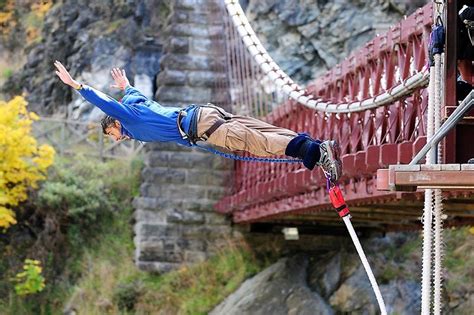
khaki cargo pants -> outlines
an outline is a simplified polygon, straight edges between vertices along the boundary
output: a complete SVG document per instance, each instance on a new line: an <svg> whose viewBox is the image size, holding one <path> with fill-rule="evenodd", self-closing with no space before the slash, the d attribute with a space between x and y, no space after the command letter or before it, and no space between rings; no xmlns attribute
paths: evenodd
<svg viewBox="0 0 474 315"><path fill-rule="evenodd" d="M223 119L223 113L231 118L214 131L208 139L207 142L232 151L245 151L258 156L284 155L288 143L298 134L290 130L274 126L257 119L250 117L229 114L221 108L217 109L213 107L201 107L198 120L197 129L199 138L219 119Z"/></svg>

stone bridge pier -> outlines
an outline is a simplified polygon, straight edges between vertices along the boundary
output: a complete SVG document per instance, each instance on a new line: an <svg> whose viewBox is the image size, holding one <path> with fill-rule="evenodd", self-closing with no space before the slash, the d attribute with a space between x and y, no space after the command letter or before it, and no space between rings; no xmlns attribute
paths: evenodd
<svg viewBox="0 0 474 315"><path fill-rule="evenodd" d="M232 235L232 229L227 218L214 212L213 205L223 194L233 166L233 162L203 151L167 143L154 143L146 145L145 158L145 167L142 174L143 180L139 197L134 200L135 214L135 258L137 266L143 270L158 272L166 272L184 263L191 263L205 260L219 242L226 242ZM164 52L161 62L161 68L156 81L158 89L154 98L164 106L187 106L191 104L204 104L211 102L216 104L227 103L228 91L225 87L226 77L224 66L224 55L219 50L224 46L219 36L223 34L223 23L219 18L217 0L179 0L172 2L165 32Z"/></svg>

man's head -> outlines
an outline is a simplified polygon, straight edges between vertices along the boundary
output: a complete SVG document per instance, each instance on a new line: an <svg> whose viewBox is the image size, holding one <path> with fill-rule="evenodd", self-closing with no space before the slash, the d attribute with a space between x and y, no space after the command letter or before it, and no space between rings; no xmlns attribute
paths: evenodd
<svg viewBox="0 0 474 315"><path fill-rule="evenodd" d="M123 137L121 131L121 124L119 121L112 117L107 115L101 120L101 124L102 128L104 134L110 136L113 140L118 141L122 139Z"/></svg>

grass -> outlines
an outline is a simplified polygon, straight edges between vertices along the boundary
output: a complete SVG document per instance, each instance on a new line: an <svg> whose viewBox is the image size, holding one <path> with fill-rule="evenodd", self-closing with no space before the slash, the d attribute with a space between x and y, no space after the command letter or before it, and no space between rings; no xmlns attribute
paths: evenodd
<svg viewBox="0 0 474 315"><path fill-rule="evenodd" d="M246 278L260 271L261 267L256 261L249 249L242 244L236 244L229 241L228 246L206 262L170 273L163 276L148 276L142 280L145 290L138 300L136 310L138 314L152 314L158 310L164 314L206 314L216 305L231 293L235 291Z"/></svg>
<svg viewBox="0 0 474 315"><path fill-rule="evenodd" d="M450 229L449 232L445 234L445 245L444 265L446 269L446 288L448 292L459 291L469 292L471 285L471 281L466 280L474 278L474 234L471 232L469 227Z"/></svg>
<svg viewBox="0 0 474 315"><path fill-rule="evenodd" d="M474 229L469 227L462 227L460 228L452 228L444 230L443 265L445 271L443 274L445 287L448 293L461 292L468 292L471 285L466 279L474 279ZM400 278L408 280L420 281L421 277L421 261L422 239L421 234L414 238L410 238L400 247L394 245L385 249L383 256L387 258L382 270L380 277L382 283L387 283L392 280Z"/></svg>
<svg viewBox="0 0 474 315"><path fill-rule="evenodd" d="M132 260L133 254L133 247L131 231L131 227L128 222L131 214L131 209L128 210L118 214L111 223L107 231L101 235L100 243L93 247L85 251L79 263L79 267L82 276L75 285L65 306L67 308L76 310L81 314L103 314L111 311L117 315L118 309L112 302L114 287L137 272Z"/></svg>
<svg viewBox="0 0 474 315"><path fill-rule="evenodd" d="M137 269L133 262L133 248L131 230L125 216L120 220L115 220L114 226L95 249L86 252L81 263L83 273L74 290L70 296L67 308L76 310L80 314L97 315L104 314L205 314L239 286L242 281L261 270L259 266L248 248L241 244L229 242L227 247L218 252L215 256L203 263L182 268L164 275L142 272Z"/></svg>

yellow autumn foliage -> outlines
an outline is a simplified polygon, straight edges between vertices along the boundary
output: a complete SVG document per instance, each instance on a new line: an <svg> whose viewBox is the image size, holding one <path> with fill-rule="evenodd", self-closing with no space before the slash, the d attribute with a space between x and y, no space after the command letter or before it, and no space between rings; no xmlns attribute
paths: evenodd
<svg viewBox="0 0 474 315"><path fill-rule="evenodd" d="M31 124L39 117L35 114L26 110L27 102L21 97L16 97L8 102L4 102L0 101L0 228L5 229L16 223L15 214L11 209L27 199L27 191L28 187L36 188L38 181L44 179L48 167L53 163L55 151L50 145L38 145L36 140L31 134Z"/></svg>
<svg viewBox="0 0 474 315"><path fill-rule="evenodd" d="M32 5L32 11L36 13L39 17L44 17L49 10L50 10L53 5L53 0L43 0L38 2L37 2Z"/></svg>
<svg viewBox="0 0 474 315"><path fill-rule="evenodd" d="M14 0L6 0L6 1L0 9L0 35L7 35L16 24L16 22L14 18L14 8L15 4Z"/></svg>
<svg viewBox="0 0 474 315"><path fill-rule="evenodd" d="M0 36L13 36L12 32L18 25L25 30L27 37L27 44L41 38L41 32L43 25L44 18L47 13L53 6L53 0L24 1L6 0L0 0Z"/></svg>

